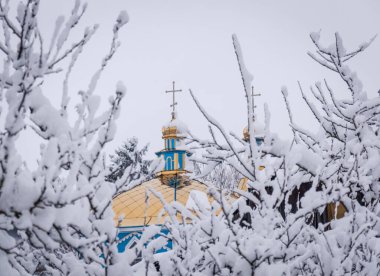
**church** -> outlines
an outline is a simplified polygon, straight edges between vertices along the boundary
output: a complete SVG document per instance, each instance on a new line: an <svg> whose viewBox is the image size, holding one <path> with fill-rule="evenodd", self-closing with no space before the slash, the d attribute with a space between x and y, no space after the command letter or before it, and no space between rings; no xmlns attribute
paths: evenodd
<svg viewBox="0 0 380 276"><path fill-rule="evenodd" d="M163 225L165 217L164 207L160 199L156 196L151 194L148 196L150 190L153 190L161 195L166 203L170 203L176 201L190 209L195 205L190 194L195 193L198 198L203 201L211 201L207 194L208 188L205 184L189 178L190 171L187 159L192 154L188 150L184 141L188 132L187 125L179 120L175 108L177 104L175 101L175 93L182 90L175 90L175 84L173 81L173 89L165 92L173 94L173 98L171 120L162 127L162 137L164 144L164 148L156 153L157 157L163 159L163 164L162 169L157 172L154 178L118 195L113 199L112 206L114 213L114 220L115 224L118 228L118 236L119 240L118 251L123 253L126 249L134 247L136 241L140 239L142 233L145 227L151 225ZM346 210L343 204L339 204L329 203L321 214L316 212L311 221L307 222L316 226L320 223L343 217ZM303 183L290 192L287 204L291 205L291 213L296 212L300 205L300 200L311 187L311 183ZM264 142L264 128L256 121L254 125L255 140L258 146ZM254 196L259 197L248 186L248 179L242 177L237 185L240 190L252 192ZM251 224L251 218L237 214L234 219ZM164 252L173 248L170 241L166 246L155 252L157 253ZM243 140L248 141L250 136L246 127L243 131ZM282 216L285 218L285 201L283 201L279 210ZM230 198L231 203L239 199L238 195L233 194ZM247 202L248 206L255 208L254 202ZM271 187L266 187L267 193L271 194ZM264 171L266 167L260 166L260 171ZM165 228L162 228L162 233L167 234Z"/></svg>
<svg viewBox="0 0 380 276"><path fill-rule="evenodd" d="M173 94L173 98L171 120L162 129L162 138L164 142L164 148L156 153L157 157L163 159L164 164L161 170L156 174L154 178L116 196L113 200L112 207L115 215L114 220L118 228L118 237L120 241L118 245L119 252L124 252L125 250L134 246L136 240L140 238L144 227L151 225L162 225L166 216L160 216L163 210L163 206L159 198L152 195L147 197L147 190L152 189L160 194L168 204L176 200L186 207L191 203L190 193L197 190L198 194L207 198L207 186L204 184L195 180L190 180L187 159L191 154L186 148L184 141L187 133L187 126L182 122L178 118L175 108L177 104L175 101L175 93L182 90L175 90L175 84L173 81L173 89L165 92ZM161 249L157 253L171 248L170 242L166 248ZM165 228L161 231L165 232Z"/></svg>

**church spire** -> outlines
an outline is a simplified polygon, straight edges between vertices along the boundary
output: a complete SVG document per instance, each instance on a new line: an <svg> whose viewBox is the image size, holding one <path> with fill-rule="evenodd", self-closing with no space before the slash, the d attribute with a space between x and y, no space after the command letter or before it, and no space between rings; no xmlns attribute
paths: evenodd
<svg viewBox="0 0 380 276"><path fill-rule="evenodd" d="M251 86L251 94L252 100L253 116L254 116L253 118L254 122L257 118L256 117L255 109L257 106L255 104L255 97L261 96L261 93L259 93L255 94L254 91L254 86Z"/></svg>
<svg viewBox="0 0 380 276"><path fill-rule="evenodd" d="M254 90L254 85L253 87L252 85L251 90L252 107L253 125L252 123L254 134L255 132L255 139L257 144L259 145L263 142L264 138L264 128L258 121L255 109L257 107L255 104L255 97L261 96L263 94L259 93L255 93ZM249 141L249 137L250 137L248 129L248 126L243 129L243 140L248 141Z"/></svg>
<svg viewBox="0 0 380 276"><path fill-rule="evenodd" d="M164 158L164 168L157 174L161 179L162 183L172 186L176 189L183 183L187 181L186 158L191 155L186 146L184 140L188 132L187 126L178 119L176 115L176 111L175 107L177 103L175 99L175 93L182 92L182 90L175 88L175 83L173 80L172 85L173 85L172 90L164 91L167 93L173 93L172 104L170 105L172 108L172 116L171 121L162 128L162 137L164 141L164 149L156 153L157 156Z"/></svg>

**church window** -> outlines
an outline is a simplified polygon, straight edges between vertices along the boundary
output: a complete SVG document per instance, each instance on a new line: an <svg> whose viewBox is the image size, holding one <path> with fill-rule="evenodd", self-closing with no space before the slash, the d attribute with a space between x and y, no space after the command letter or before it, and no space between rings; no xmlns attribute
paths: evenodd
<svg viewBox="0 0 380 276"><path fill-rule="evenodd" d="M174 168L174 159L173 161L172 156L171 158L170 156L166 158L166 170L173 170Z"/></svg>

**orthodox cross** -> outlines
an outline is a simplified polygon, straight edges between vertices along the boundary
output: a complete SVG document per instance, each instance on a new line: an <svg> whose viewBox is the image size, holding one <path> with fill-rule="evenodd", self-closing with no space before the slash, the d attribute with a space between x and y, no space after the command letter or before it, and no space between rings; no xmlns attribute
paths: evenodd
<svg viewBox="0 0 380 276"><path fill-rule="evenodd" d="M177 105L177 102L175 102L175 93L180 92L182 92L182 90L176 90L175 87L175 83L173 80L172 84L173 86L172 90L166 91L166 93L173 93L173 102L170 106L173 108L172 111L172 120L176 119L175 118L175 105Z"/></svg>
<svg viewBox="0 0 380 276"><path fill-rule="evenodd" d="M251 94L253 106L253 114L254 114L253 116L255 117L255 111L254 111L257 106L255 104L255 97L261 96L261 93L259 93L255 94L254 91L254 86L252 86L251 89Z"/></svg>

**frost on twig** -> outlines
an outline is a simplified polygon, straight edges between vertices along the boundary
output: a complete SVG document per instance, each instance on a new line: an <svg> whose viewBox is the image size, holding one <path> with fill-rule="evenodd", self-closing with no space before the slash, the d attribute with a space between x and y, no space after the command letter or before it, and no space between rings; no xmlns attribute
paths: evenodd
<svg viewBox="0 0 380 276"><path fill-rule="evenodd" d="M160 238L166 241L171 239L176 246L162 259L151 254L146 267L140 272L158 271L164 275L192 274L213 275L371 275L380 271L378 266L380 253L379 227L380 142L380 101L378 96L369 100L356 74L349 69L346 63L370 45L367 43L352 51L345 50L343 41L337 33L333 45L326 47L319 42L319 33L310 35L318 53L310 56L320 64L334 71L347 87L347 99L338 99L333 87L325 81L310 88L310 96L299 83L302 98L318 123L318 129L305 128L298 125L293 115L286 88L281 88L294 136L294 143L283 142L269 130L269 110L265 107L265 141L258 146L254 139L242 139L225 131L220 123L210 116L190 90L195 103L210 125L211 139L201 139L191 134L192 150L202 149L201 156L193 157L193 161L200 164L197 170L203 167L199 175L204 179L222 165L231 166L244 177L248 187L247 191L234 188L235 200L231 200L230 195L221 189L209 185L209 193L213 200L208 208L197 207L195 216L185 223L177 218L184 212L177 204L164 207L174 214L164 225L170 232ZM235 36L233 40L247 100L247 117L249 125L253 115L250 95L248 89L251 80L245 68L239 44ZM254 137L254 132L249 131L250 138Z"/></svg>
<svg viewBox="0 0 380 276"><path fill-rule="evenodd" d="M105 181L104 146L113 139L115 131L115 121L118 117L121 101L125 93L125 86L118 84L114 96L110 98L109 109L98 116L98 97L93 94L96 87L96 79L91 82L89 92L82 94L82 102L77 105L78 117L76 123L72 124L67 117L67 108L69 104L69 80L70 74L85 46L95 33L97 26L86 28L81 39L71 45L67 45L71 39L70 35L79 22L86 10L86 6L77 0L66 22L62 16L57 19L50 43L46 45L38 26L39 0L20 1L17 7L10 1L0 1L0 18L4 40L0 45L1 54L4 62L0 77L1 95L1 105L6 107L1 114L3 124L0 131L0 234L0 267L5 275L32 275L48 273L55 275L107 275L117 267L116 248L117 241L111 206L112 198L126 182L132 182L131 175L125 175L122 183L112 183ZM40 139L40 153L37 169L31 170L26 166L22 155L19 154L17 141L27 128L31 128ZM45 95L43 81L45 77L63 71L58 67L64 59L68 61L68 67L65 73L61 107L57 109ZM104 70L120 44L118 37L119 31L128 20L126 13L122 12L112 30L114 34L109 52L103 60L100 71ZM101 73L95 73L97 79Z"/></svg>

